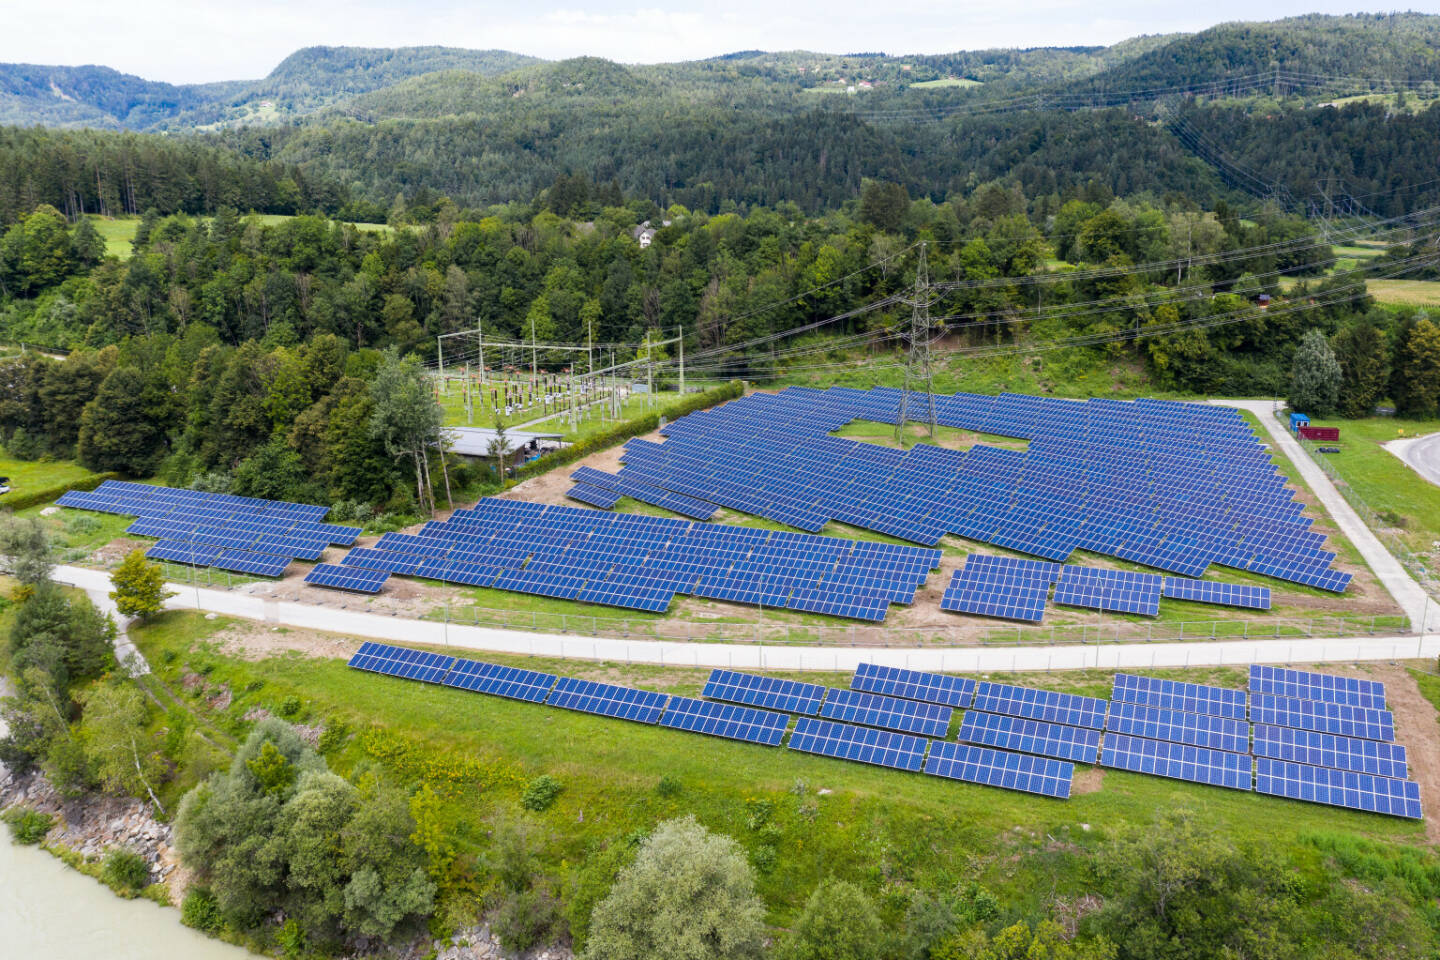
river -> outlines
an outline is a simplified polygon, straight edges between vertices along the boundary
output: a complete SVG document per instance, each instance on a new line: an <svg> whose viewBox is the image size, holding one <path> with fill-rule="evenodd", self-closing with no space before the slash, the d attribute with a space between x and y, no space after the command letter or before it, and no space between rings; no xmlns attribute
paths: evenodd
<svg viewBox="0 0 1440 960"><path fill-rule="evenodd" d="M44 850L13 844L6 828L0 834L0 956L52 960L150 960L176 958L187 960L241 960L254 957L249 952L204 936L180 924L178 910L162 908L148 900L123 900L92 878L71 869ZM0 675L0 696L9 693L7 679ZM0 718L0 737L5 733L4 721Z"/></svg>

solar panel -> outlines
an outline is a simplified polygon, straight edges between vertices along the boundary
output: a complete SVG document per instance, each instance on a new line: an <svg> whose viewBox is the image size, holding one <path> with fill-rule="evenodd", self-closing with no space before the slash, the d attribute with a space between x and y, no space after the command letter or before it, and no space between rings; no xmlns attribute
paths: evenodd
<svg viewBox="0 0 1440 960"><path fill-rule="evenodd" d="M457 659L444 681L445 686L535 703L544 702L557 681L557 676L547 673L467 659Z"/></svg>
<svg viewBox="0 0 1440 960"><path fill-rule="evenodd" d="M986 745L1012 751L1053 757L1092 764L1097 763L1101 739L1100 731L1090 728L1054 724L1018 717L971 710L966 712L958 736L959 741Z"/></svg>
<svg viewBox="0 0 1440 960"><path fill-rule="evenodd" d="M1065 566L1052 598L1056 604L1151 616L1158 616L1162 577L1158 575L1076 566Z"/></svg>
<svg viewBox="0 0 1440 960"><path fill-rule="evenodd" d="M1198 713L1210 714L1242 720L1247 716L1247 694L1241 690L1121 673L1114 677L1112 700Z"/></svg>
<svg viewBox="0 0 1440 960"><path fill-rule="evenodd" d="M186 542L161 540L146 550L146 556L150 559L176 562L197 566L208 566L221 554L221 548L213 546Z"/></svg>
<svg viewBox="0 0 1440 960"><path fill-rule="evenodd" d="M1249 751L1250 726L1248 722L1215 715L1193 713L1126 702L1111 702L1105 730L1150 739L1171 741L1231 752L1244 753Z"/></svg>
<svg viewBox="0 0 1440 960"><path fill-rule="evenodd" d="M1423 814L1418 784L1412 781L1387 778L1354 771L1333 769L1261 757L1257 759L1256 791L1265 794L1395 816L1420 819Z"/></svg>
<svg viewBox="0 0 1440 960"><path fill-rule="evenodd" d="M1390 711L1324 701L1282 697L1268 694L1255 693L1251 698L1251 717L1254 722L1374 740L1395 741L1393 715Z"/></svg>
<svg viewBox="0 0 1440 960"><path fill-rule="evenodd" d="M1254 729L1253 754L1310 765L1349 770L1398 779L1406 779L1408 775L1407 750L1402 744L1348 737L1280 726L1258 725Z"/></svg>
<svg viewBox="0 0 1440 960"><path fill-rule="evenodd" d="M1108 703L1102 699L982 681L977 686L972 708L985 712L1012 715L1051 722L1103 729Z"/></svg>
<svg viewBox="0 0 1440 960"><path fill-rule="evenodd" d="M819 713L821 701L827 691L822 685L741 673L715 668L707 681L702 696L708 699L728 701L793 713L814 715Z"/></svg>
<svg viewBox="0 0 1440 960"><path fill-rule="evenodd" d="M941 704L962 709L970 705L975 690L975 681L971 679L917 671L862 662L857 667L851 682L851 689Z"/></svg>
<svg viewBox="0 0 1440 960"><path fill-rule="evenodd" d="M357 669L429 683L441 683L455 661L455 657L367 641L360 648L349 660L348 665Z"/></svg>
<svg viewBox="0 0 1440 960"><path fill-rule="evenodd" d="M661 726L776 747L782 742L790 718L784 714L725 703L718 703L687 697L673 696L660 720Z"/></svg>
<svg viewBox="0 0 1440 960"><path fill-rule="evenodd" d="M808 717L800 717L789 741L789 749L915 772L921 770L927 742L924 738L896 732L856 726Z"/></svg>
<svg viewBox="0 0 1440 960"><path fill-rule="evenodd" d="M1108 732L1104 739L1100 764L1107 767L1247 791L1251 789L1251 756L1168 741L1160 741Z"/></svg>
<svg viewBox="0 0 1440 960"><path fill-rule="evenodd" d="M1378 681L1302 671L1253 663L1250 668L1249 687L1252 693L1261 693L1303 699L1318 700L1381 709L1386 704L1384 684Z"/></svg>
<svg viewBox="0 0 1440 960"><path fill-rule="evenodd" d="M562 676L545 702L549 705L572 710L629 720L647 724L657 723L669 697L664 694Z"/></svg>
<svg viewBox="0 0 1440 960"><path fill-rule="evenodd" d="M1164 597L1220 605L1263 610L1271 609L1271 593L1268 587L1227 584L1212 581L1166 576L1162 586L1162 593Z"/></svg>
<svg viewBox="0 0 1440 960"><path fill-rule="evenodd" d="M931 775L1065 799L1069 798L1073 777L1073 764L1062 760L1013 753L945 741L932 741L924 772Z"/></svg>
<svg viewBox="0 0 1440 960"><path fill-rule="evenodd" d="M291 558L287 557L256 553L237 549L227 549L211 562L211 566L222 569L266 577L281 577L291 562Z"/></svg>
<svg viewBox="0 0 1440 960"><path fill-rule="evenodd" d="M306 576L303 581L314 585L367 593L378 593L390 574L385 571L368 570L352 566L344 566L332 564L318 564Z"/></svg>
<svg viewBox="0 0 1440 960"><path fill-rule="evenodd" d="M870 726L883 727L943 739L947 734L953 710L947 706L857 691L831 688L827 690L820 715L829 719Z"/></svg>
<svg viewBox="0 0 1440 960"><path fill-rule="evenodd" d="M619 492L605 489L584 483L575 483L566 493L567 497L605 509L612 509L623 496Z"/></svg>

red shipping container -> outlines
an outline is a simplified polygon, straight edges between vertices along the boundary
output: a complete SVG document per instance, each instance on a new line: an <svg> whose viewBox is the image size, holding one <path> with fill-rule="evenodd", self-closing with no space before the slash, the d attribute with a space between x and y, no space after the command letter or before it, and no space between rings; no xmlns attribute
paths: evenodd
<svg viewBox="0 0 1440 960"><path fill-rule="evenodd" d="M1338 441L1340 437L1339 428L1329 427L1301 426L1298 430L1299 436L1304 439L1315 441L1330 442Z"/></svg>

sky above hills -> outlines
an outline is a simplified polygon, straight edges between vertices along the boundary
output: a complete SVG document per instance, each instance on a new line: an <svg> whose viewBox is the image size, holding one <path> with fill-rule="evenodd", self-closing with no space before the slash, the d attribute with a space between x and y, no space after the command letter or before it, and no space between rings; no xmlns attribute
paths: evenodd
<svg viewBox="0 0 1440 960"><path fill-rule="evenodd" d="M636 63L698 59L744 49L933 53L980 48L1108 44L1143 34L1190 32L1230 20L1274 19L1306 13L1388 12L1394 1L1273 0L1265 3L1219 0L1205 4L1156 4L1151 0L1011 0L1002 4L977 0L807 0L777 4L770 0L673 0L667 3L621 0L516 3L487 0L253 0L239 5L230 0L55 0L47 4L18 4L5 12L0 38L0 61L74 65L101 64L150 79L179 83L259 78L297 48L314 45L397 46L435 44L474 48L499 48L550 59L589 55ZM1432 0L1415 6L1440 11L1440 3Z"/></svg>

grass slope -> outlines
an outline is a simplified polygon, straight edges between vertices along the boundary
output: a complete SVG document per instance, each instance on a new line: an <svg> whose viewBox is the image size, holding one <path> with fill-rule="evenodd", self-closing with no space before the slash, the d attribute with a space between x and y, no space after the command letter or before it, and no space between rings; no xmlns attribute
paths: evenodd
<svg viewBox="0 0 1440 960"><path fill-rule="evenodd" d="M133 633L167 689L180 690L186 673L202 675L210 689L228 688L234 699L220 712L204 706L204 691L191 694L193 708L230 737L244 735L246 713L258 707L275 711L292 696L301 702L297 722L345 721L356 735L329 760L346 774L379 760L403 781L426 780L442 793L461 848L481 856L487 843L486 824L522 816L545 871L561 877L596 848L671 817L693 812L706 826L735 836L761 868L759 887L775 924L792 921L810 890L829 873L890 889L948 886L963 877L981 880L1011 903L1040 907L1084 890L1083 862L1087 849L1127 828L1145 828L1168 808L1187 807L1210 829L1296 853L1321 869L1313 840L1341 831L1405 846L1423 842L1423 827L1416 823L1114 771L1080 773L1089 790L1065 802L487 697L352 671L340 659L312 659L290 652L255 660L224 654L205 639L225 624L174 611ZM705 671L611 664L584 664L487 655L485 659L692 696L703 686ZM545 814L521 814L517 802L524 782L542 772L558 777L565 787L557 804ZM1095 696L1109 693L1110 673L1012 676L1014 681ZM1165 672L1173 677L1238 687L1245 681L1240 668ZM803 679L845 687L849 676L806 674Z"/></svg>

